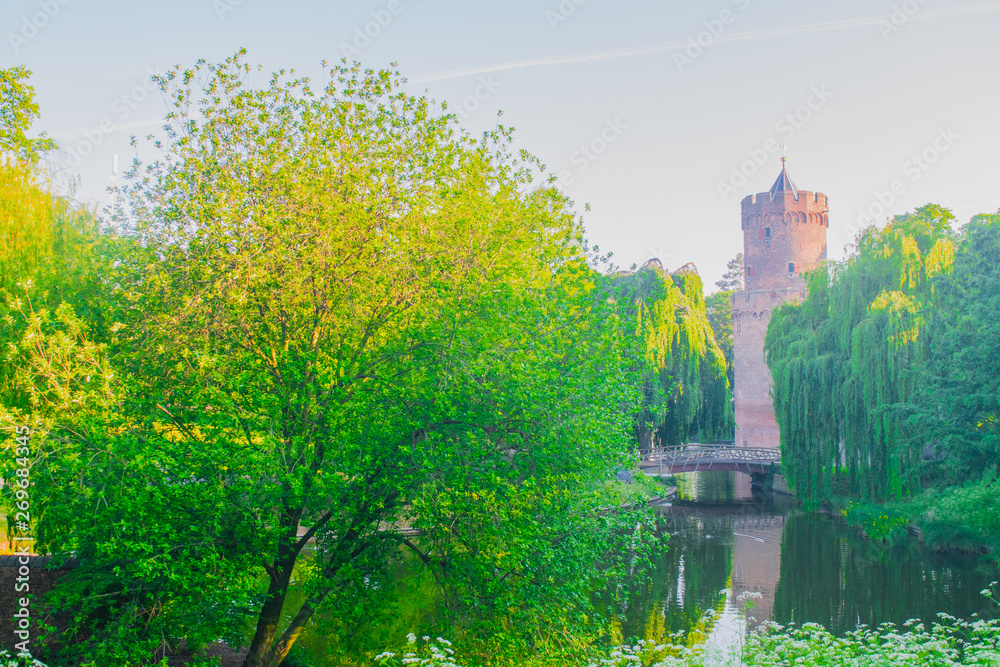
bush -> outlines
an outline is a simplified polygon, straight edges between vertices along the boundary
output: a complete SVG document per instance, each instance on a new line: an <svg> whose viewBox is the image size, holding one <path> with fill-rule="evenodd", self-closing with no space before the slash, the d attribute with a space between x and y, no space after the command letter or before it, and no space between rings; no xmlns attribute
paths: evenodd
<svg viewBox="0 0 1000 667"><path fill-rule="evenodd" d="M871 505L852 500L847 507L840 510L841 514L850 525L860 527L871 540L884 541L894 544L906 537L909 522L906 516L900 513L882 506Z"/></svg>
<svg viewBox="0 0 1000 667"><path fill-rule="evenodd" d="M980 541L995 542L1000 535L1000 512L996 511L1000 498L1000 487L996 482L996 471L991 471L978 481L946 489L941 492L941 497L931 510L932 520L965 526L978 535Z"/></svg>

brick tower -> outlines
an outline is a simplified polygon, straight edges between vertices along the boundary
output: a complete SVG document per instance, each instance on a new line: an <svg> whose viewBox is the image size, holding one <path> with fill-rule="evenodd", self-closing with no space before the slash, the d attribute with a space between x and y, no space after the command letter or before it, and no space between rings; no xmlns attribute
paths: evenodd
<svg viewBox="0 0 1000 667"><path fill-rule="evenodd" d="M801 301L805 296L804 272L816 267L827 256L828 203L825 194L797 190L788 176L783 156L781 173L769 191L745 197L741 202L744 243L745 289L731 295L731 308L734 342L735 445L753 447L779 447L779 433L771 398L771 377L763 355L763 343L772 311L784 303Z"/></svg>

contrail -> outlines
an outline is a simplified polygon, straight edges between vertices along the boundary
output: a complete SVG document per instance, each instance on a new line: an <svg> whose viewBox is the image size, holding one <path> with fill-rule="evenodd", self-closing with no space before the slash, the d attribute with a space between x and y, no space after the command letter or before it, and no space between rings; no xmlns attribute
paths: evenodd
<svg viewBox="0 0 1000 667"><path fill-rule="evenodd" d="M516 69L582 63L654 55L682 50L690 45L690 41L678 41L645 48L628 49L588 54L542 58L444 71L413 78L411 83L423 83ZM779 36L873 26L889 20L883 16L868 17L744 32L719 36L712 43L724 43L771 38ZM920 13L909 17L907 21L931 19L1000 10L1000 3L987 3L972 6Z"/></svg>
<svg viewBox="0 0 1000 667"><path fill-rule="evenodd" d="M449 70L417 77L410 79L410 83L422 83L509 70L546 66L573 64L653 55L683 50L689 46L690 41L677 41L644 48L627 49L582 55L542 58L468 68ZM884 15L860 18L722 35L714 39L712 44L764 39L780 36L872 26L889 21ZM908 17L908 21L924 20L1000 10L1000 1L930 12L922 12ZM113 132L156 126L165 122L161 117L126 123L115 123ZM80 135L86 130L96 128L79 128L52 133L55 138Z"/></svg>

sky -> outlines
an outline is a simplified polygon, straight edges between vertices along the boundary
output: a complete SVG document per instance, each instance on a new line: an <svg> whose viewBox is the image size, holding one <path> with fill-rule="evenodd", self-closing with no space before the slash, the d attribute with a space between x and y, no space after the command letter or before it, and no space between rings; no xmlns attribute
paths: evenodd
<svg viewBox="0 0 1000 667"><path fill-rule="evenodd" d="M588 239L624 268L657 257L671 270L693 261L710 291L742 244L739 202L747 195L768 190L780 171L781 144L787 145L788 171L798 188L826 193L830 200L829 255L838 260L860 228L931 202L950 208L962 224L975 214L1000 211L1000 3L969 0L668 0L507 0L503 2L416 0L296 1L232 0L113 1L109 0L5 0L0 7L0 67L27 65L42 114L35 127L60 142L60 178L73 181L75 197L103 206L116 154L120 171L134 158L156 158L144 137L160 125L167 106L149 76L203 59L216 63L246 47L246 61L271 71L283 68L323 81L322 61L356 60L376 70L394 63L408 80L407 90L446 103L475 135L501 123L515 129L515 144L540 158L582 215Z"/></svg>

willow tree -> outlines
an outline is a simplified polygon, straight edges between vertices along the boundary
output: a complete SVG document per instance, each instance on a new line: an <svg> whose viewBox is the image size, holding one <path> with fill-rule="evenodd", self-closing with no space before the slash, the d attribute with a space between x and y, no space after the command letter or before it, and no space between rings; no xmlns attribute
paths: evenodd
<svg viewBox="0 0 1000 667"><path fill-rule="evenodd" d="M614 276L611 281L617 301L636 341L637 357L634 363L643 377L643 408L636 418L636 428L641 447L651 446L654 437L659 444L680 444L695 438L710 440L724 438L731 433L732 423L726 362L707 317L702 282L693 265L686 265L674 273L667 272L657 260L649 261L635 273Z"/></svg>
<svg viewBox="0 0 1000 667"><path fill-rule="evenodd" d="M950 211L930 204L910 215L898 216L884 229L869 228L858 236L855 254L843 263L811 274L808 297L801 305L785 305L773 316L764 345L774 381L774 406L781 433L782 461L793 486L804 495L824 497L834 493L851 493L873 498L905 495L918 490L924 443L906 428L919 387L918 373L928 354L927 322L934 307L934 277L951 271L955 250Z"/></svg>
<svg viewBox="0 0 1000 667"><path fill-rule="evenodd" d="M556 190L533 183L539 164L526 154L512 155L507 129L472 139L424 99L405 95L398 74L334 66L323 88L280 71L260 86L240 54L221 64L171 70L160 82L172 103L158 161L132 169L116 222L122 236L110 281L116 323L110 347L119 392L102 421L52 431L53 457L46 471L43 547L83 557L61 604L100 622L76 637L74 648L108 664L168 650L183 637L192 645L222 636L237 640L242 613L255 616L246 667L278 666L317 613L340 614L345 620L386 605L391 564L405 548L438 577L443 595L465 628L503 632L509 641L531 647L540 633L565 632L597 615L586 612L597 564L619 536L615 517L599 513L595 483L627 464L628 417L638 403L637 382L625 365L618 314L596 291L577 220ZM293 573L304 597L292 605Z"/></svg>

